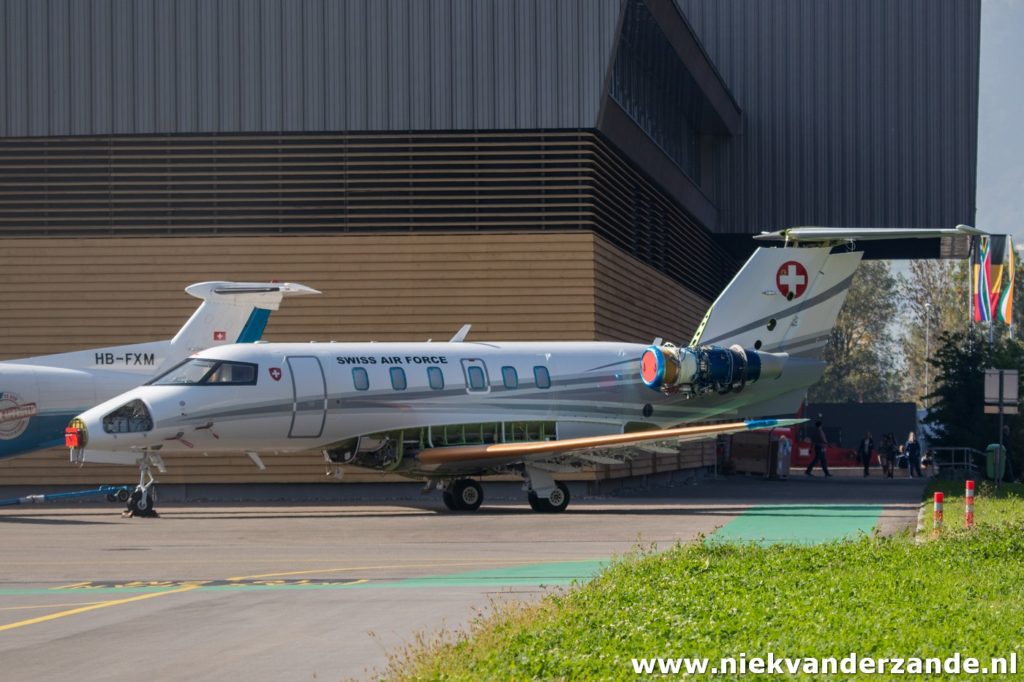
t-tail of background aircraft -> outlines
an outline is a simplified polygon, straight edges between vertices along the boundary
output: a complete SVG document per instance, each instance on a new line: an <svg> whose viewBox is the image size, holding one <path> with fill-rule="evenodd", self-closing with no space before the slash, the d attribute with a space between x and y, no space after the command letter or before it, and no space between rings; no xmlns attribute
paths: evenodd
<svg viewBox="0 0 1024 682"><path fill-rule="evenodd" d="M467 342L462 331L448 343L281 344L237 345L204 351L148 383L81 414L68 426L67 441L73 461L136 464L143 470L132 510L151 509L149 468L177 452L248 453L258 465L260 453L321 449L328 461L404 474L442 490L445 503L452 510L476 510L484 496L476 476L521 474L530 504L536 511L562 511L569 503L569 489L554 476L584 466L621 463L646 450L753 429L792 424L800 420L763 418L796 413L807 387L819 379L825 366L820 358L862 255L855 243L863 239L932 238L973 234L971 227L946 230L861 230L797 228L761 236L785 242L782 247L758 248L710 308L689 346L603 342L537 343Z"/></svg>
<svg viewBox="0 0 1024 682"><path fill-rule="evenodd" d="M139 384L201 350L229 344L254 342L261 337L271 312L277 310L284 296L320 293L304 285L284 283L242 283L217 281L193 284L184 290L203 302L171 340L93 349L0 362L0 459L62 444L64 428L70 418L93 405Z"/></svg>

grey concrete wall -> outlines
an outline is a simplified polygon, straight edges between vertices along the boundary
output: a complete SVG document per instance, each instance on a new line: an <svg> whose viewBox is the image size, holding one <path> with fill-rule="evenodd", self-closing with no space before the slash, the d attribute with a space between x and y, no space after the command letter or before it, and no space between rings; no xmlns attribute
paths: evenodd
<svg viewBox="0 0 1024 682"><path fill-rule="evenodd" d="M594 128L620 9L620 0L0 0L0 137L189 132Z"/></svg>

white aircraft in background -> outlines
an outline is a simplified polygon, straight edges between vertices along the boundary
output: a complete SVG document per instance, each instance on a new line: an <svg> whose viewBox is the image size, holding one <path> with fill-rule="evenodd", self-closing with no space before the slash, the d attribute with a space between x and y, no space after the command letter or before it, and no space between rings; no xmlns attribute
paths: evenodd
<svg viewBox="0 0 1024 682"><path fill-rule="evenodd" d="M171 340L93 349L0 362L0 459L62 444L68 420L89 407L139 385L200 350L237 343L249 343L261 338L271 311L278 309L283 296L320 293L300 284L278 283L240 283L219 281L193 284L184 291L204 301Z"/></svg>
<svg viewBox="0 0 1024 682"><path fill-rule="evenodd" d="M746 418L795 413L809 385L819 378L825 365L820 358L863 253L852 249L855 240L963 236L978 232L963 226L946 230L863 230L796 228L760 237L785 241L784 247L758 248L710 308L689 346L679 347L656 340L653 345L613 342L505 343L465 341L466 326L447 343L351 343L231 345L201 352L143 385L81 414L68 425L66 441L73 461L136 464L141 468L140 484L133 497L136 511L152 510L150 466L164 467L163 457L178 452L245 452L260 466L259 454L321 449L329 461L403 474L442 490L445 504L452 510L478 509L484 495L476 476L520 473L533 510L552 512L566 509L570 490L554 476L582 466L619 463L648 448L748 430L793 424L803 420Z"/></svg>

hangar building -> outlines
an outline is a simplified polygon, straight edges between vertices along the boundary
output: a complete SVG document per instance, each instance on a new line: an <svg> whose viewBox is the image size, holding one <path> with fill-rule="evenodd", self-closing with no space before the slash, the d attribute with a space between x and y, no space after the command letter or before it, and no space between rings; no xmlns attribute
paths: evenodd
<svg viewBox="0 0 1024 682"><path fill-rule="evenodd" d="M974 221L980 1L976 0L772 0L122 0L0 0L0 272L4 313L0 359L170 337L193 308L182 287L205 279L290 280L316 287L325 294L292 301L272 317L265 339L278 341L443 339L468 322L474 339L689 339L709 303L752 249L751 233L796 225L946 227ZM314 455L268 460L269 472L259 475L247 459L190 458L163 481L322 481L324 464ZM71 469L63 452L47 452L0 463L4 482L68 482L131 480L127 470ZM580 476L600 477L706 465L714 454L705 446L616 471L601 468ZM915 255L945 256L959 245L935 243ZM901 245L891 243L872 256L901 255Z"/></svg>

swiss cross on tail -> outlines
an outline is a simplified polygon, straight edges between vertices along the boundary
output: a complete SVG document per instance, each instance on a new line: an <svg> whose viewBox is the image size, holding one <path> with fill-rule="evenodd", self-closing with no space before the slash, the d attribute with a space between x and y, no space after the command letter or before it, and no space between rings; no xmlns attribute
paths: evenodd
<svg viewBox="0 0 1024 682"><path fill-rule="evenodd" d="M222 341L226 340L226 331L213 331L213 341Z"/></svg>
<svg viewBox="0 0 1024 682"><path fill-rule="evenodd" d="M806 269L800 262L794 261L787 261L781 265L776 275L776 284L779 291L788 298L799 298L806 290L809 282L809 278Z"/></svg>

